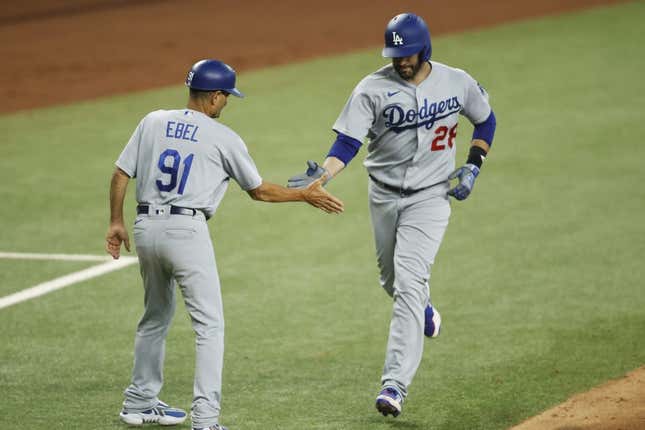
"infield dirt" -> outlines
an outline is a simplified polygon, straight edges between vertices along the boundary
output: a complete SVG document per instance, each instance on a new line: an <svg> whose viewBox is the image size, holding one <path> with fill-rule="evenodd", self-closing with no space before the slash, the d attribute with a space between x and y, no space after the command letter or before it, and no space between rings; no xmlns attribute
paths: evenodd
<svg viewBox="0 0 645 430"><path fill-rule="evenodd" d="M11 2L0 8L0 56L4 59L0 74L0 114L183 83L187 66L204 57L219 58L241 71L380 46L384 26L390 17L403 11L413 11L427 18L433 36L492 26L509 21L562 13L578 9L623 2L618 0L545 0L538 2L507 0L445 2L365 0L356 1L330 0L323 2L302 2L298 0L226 2L199 0L51 0ZM517 426L513 430L556 429L561 430L628 430L645 429L645 367L580 395Z"/></svg>
<svg viewBox="0 0 645 430"><path fill-rule="evenodd" d="M382 43L384 25L391 16L409 9L427 18L433 35L493 26L502 22L558 13L588 7L621 2L617 0L544 0L537 2L506 0L445 2L372 0L307 2L297 0L221 2L209 0L29 0L18 2L7 2L0 10L0 58L4 59L0 72L0 113L52 105L183 83L187 66L202 58L218 58L232 65L239 71L347 52L363 48L375 47Z"/></svg>
<svg viewBox="0 0 645 430"><path fill-rule="evenodd" d="M608 382L587 392L575 395L565 402L550 409L534 417L511 429L512 430L541 430L545 429L560 430L641 430L645 429L645 366L626 375L622 378Z"/></svg>

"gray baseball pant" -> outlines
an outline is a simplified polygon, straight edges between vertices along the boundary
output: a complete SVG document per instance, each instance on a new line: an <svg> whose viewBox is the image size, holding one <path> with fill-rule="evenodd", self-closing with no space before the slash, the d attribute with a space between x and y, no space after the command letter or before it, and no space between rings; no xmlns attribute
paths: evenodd
<svg viewBox="0 0 645 430"><path fill-rule="evenodd" d="M374 234L381 286L393 299L393 307L382 379L382 387L393 386L405 396L420 363L423 354L425 309L430 302L429 284L430 270L447 227L451 211L447 195L448 183L443 183L405 197L395 192L384 189L370 180L368 190L370 211Z"/></svg>
<svg viewBox="0 0 645 430"><path fill-rule="evenodd" d="M131 385L125 390L124 410L133 412L147 410L156 405L163 382L163 373L165 341L175 309L175 285L179 285L196 334L196 355L194 385L194 396L191 409L191 418L194 427L208 427L217 423L220 412L221 388L224 342L224 321L219 279L210 234L203 214L199 212L194 216L169 215L167 206L164 215L139 215L135 221L134 235L145 292L144 301L145 310L137 328L134 350L134 362Z"/></svg>

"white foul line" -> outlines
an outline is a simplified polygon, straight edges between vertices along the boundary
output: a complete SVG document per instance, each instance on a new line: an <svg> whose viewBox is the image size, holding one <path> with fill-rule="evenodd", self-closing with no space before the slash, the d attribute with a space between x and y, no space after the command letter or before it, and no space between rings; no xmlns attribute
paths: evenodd
<svg viewBox="0 0 645 430"><path fill-rule="evenodd" d="M0 258L9 259L46 260L80 261L105 261L110 260L113 258L109 256L86 255L70 254L53 254L31 253L20 253L0 252Z"/></svg>
<svg viewBox="0 0 645 430"><path fill-rule="evenodd" d="M0 309L55 291L76 283L96 277L128 266L136 263L138 259L135 257L122 257L117 260L112 260L110 256L110 261L48 281L10 295L0 298ZM4 255L9 253L0 253L0 259ZM100 257L103 262L105 257ZM17 258L15 257L4 257L7 258ZM53 258L56 259L66 259L64 258ZM93 256L83 256L87 258ZM43 254L33 254L36 255L45 255ZM37 258L41 260L46 258Z"/></svg>

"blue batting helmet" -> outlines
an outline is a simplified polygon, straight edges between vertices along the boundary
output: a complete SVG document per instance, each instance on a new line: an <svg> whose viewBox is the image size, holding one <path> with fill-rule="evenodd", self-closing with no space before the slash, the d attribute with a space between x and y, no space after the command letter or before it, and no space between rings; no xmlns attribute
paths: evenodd
<svg viewBox="0 0 645 430"><path fill-rule="evenodd" d="M192 89L204 91L210 91L221 90L239 97L245 97L235 86L236 78L236 73L234 69L226 64L218 60L206 59L194 64L188 73L185 82L186 86Z"/></svg>
<svg viewBox="0 0 645 430"><path fill-rule="evenodd" d="M382 56L388 58L394 58L407 57L420 52L422 61L426 61L430 58L432 50L429 30L426 24L422 18L412 13L403 13L396 16L389 21L384 34L385 42L385 46L382 52Z"/></svg>

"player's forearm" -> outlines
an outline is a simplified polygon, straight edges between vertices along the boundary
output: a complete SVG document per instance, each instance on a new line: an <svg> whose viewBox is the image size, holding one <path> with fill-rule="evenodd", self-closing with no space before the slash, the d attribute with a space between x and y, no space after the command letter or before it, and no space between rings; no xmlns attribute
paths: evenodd
<svg viewBox="0 0 645 430"><path fill-rule="evenodd" d="M332 178L336 176L339 172L343 170L345 166L345 163L339 159L333 156L331 156L326 158L322 166L329 173Z"/></svg>
<svg viewBox="0 0 645 430"><path fill-rule="evenodd" d="M480 148L486 153L488 153L492 145L496 128L496 118L492 109L487 119L483 122L475 125L472 137L472 146Z"/></svg>
<svg viewBox="0 0 645 430"><path fill-rule="evenodd" d="M493 111L491 111L488 118L483 122L475 125L472 138L471 145L467 161L467 164L471 164L477 167L478 169L482 167L482 164L491 148L494 137L496 126L496 119Z"/></svg>
<svg viewBox="0 0 645 430"><path fill-rule="evenodd" d="M476 146L482 149L483 149L487 154L490 149L490 145L485 141L480 139L474 139L470 142L472 146Z"/></svg>
<svg viewBox="0 0 645 430"><path fill-rule="evenodd" d="M330 179L336 176L357 154L362 144L360 141L342 133L338 132L337 137L330 150L327 157L322 166L330 175Z"/></svg>
<svg viewBox="0 0 645 430"><path fill-rule="evenodd" d="M263 182L258 188L248 191L249 195L255 200L267 202L285 202L304 201L305 199L304 189L288 188L275 184L267 182Z"/></svg>
<svg viewBox="0 0 645 430"><path fill-rule="evenodd" d="M110 189L110 223L123 223L123 208L125 196L127 189L127 185L130 178L127 174L117 167L114 172L112 177Z"/></svg>

